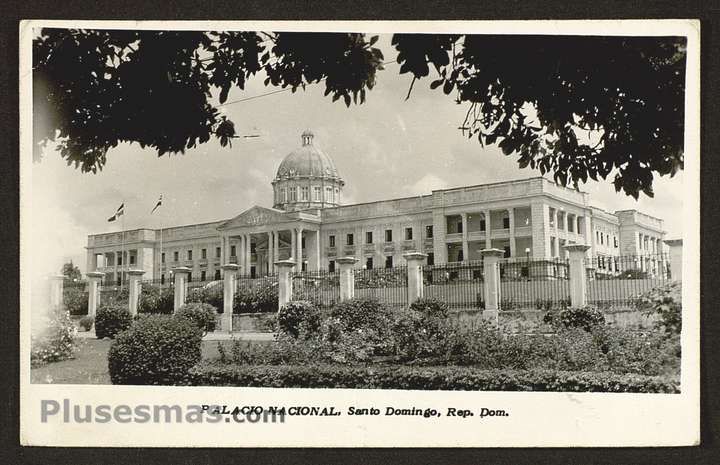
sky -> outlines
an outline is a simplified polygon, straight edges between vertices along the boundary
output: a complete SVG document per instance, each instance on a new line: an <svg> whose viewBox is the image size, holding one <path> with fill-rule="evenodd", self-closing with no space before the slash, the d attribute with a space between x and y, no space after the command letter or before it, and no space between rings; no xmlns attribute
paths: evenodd
<svg viewBox="0 0 720 465"><path fill-rule="evenodd" d="M66 164L55 150L47 149L42 159L31 166L31 223L32 275L37 277L59 272L63 263L72 260L85 273L87 235L121 230L121 222L106 222L121 203L125 203L124 228L156 228L229 219L255 205L272 207L272 180L283 157L301 145L300 134L307 128L315 133L314 143L332 157L345 183L343 204L427 194L433 190L540 176L540 172L518 166L516 156L506 156L495 146L483 148L476 139L469 139L458 129L468 107L459 105L439 89L429 90L430 78L416 82L411 97L405 100L412 77L399 74L399 65L391 63L378 73L376 86L368 94L365 104L349 107L323 96L324 84L315 85L297 93L283 92L222 107L240 135L253 134L261 137L234 140L230 149L213 140L183 154L158 156L156 152L130 143L109 151L105 168L97 174L84 173ZM583 184L580 189L590 194L591 204L609 211L633 208L664 219L668 238L680 238L682 233L683 172L673 178L654 178L655 199L642 196L638 201L614 190L610 180ZM234 89L227 102L277 90L263 85L263 74L250 79L244 91ZM397 58L386 35L378 42L388 62ZM153 215L149 214L162 193L163 205Z"/></svg>

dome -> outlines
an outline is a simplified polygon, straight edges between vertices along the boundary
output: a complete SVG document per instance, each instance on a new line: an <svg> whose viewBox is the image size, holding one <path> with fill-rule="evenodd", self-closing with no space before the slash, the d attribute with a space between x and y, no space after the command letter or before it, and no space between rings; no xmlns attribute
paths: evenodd
<svg viewBox="0 0 720 465"><path fill-rule="evenodd" d="M335 178L339 178L338 172L331 158L312 143L314 135L311 131L307 130L302 135L302 146L287 155L281 163L277 171L276 180L300 177Z"/></svg>

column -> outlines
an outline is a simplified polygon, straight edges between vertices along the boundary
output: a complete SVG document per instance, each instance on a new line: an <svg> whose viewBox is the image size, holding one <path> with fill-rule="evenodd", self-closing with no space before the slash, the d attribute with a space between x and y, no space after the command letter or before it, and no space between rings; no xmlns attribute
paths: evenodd
<svg viewBox="0 0 720 465"><path fill-rule="evenodd" d="M191 272L190 268L184 267L173 267L174 283L174 312L176 312L184 305L187 295L187 285L189 273Z"/></svg>
<svg viewBox="0 0 720 465"><path fill-rule="evenodd" d="M245 246L244 250L245 256L245 261L244 259L245 267L244 274L249 277L252 265L252 246L251 248L252 240L252 234L246 234L244 242L245 242Z"/></svg>
<svg viewBox="0 0 720 465"><path fill-rule="evenodd" d="M485 219L485 223L486 227L485 234L486 239L485 240L485 246L487 250L492 248L492 237L491 231L492 227L491 222L491 211L486 209L483 213Z"/></svg>
<svg viewBox="0 0 720 465"><path fill-rule="evenodd" d="M587 306L587 280L585 260L585 256L586 252L590 247L586 245L579 244L565 245L565 248L569 253L569 281L571 306L574 308L581 308Z"/></svg>
<svg viewBox="0 0 720 465"><path fill-rule="evenodd" d="M673 281L682 281L683 259L683 239L676 239L674 240L668 240L664 241L669 247L670 271L671 277Z"/></svg>
<svg viewBox="0 0 720 465"><path fill-rule="evenodd" d="M280 247L279 243L280 231L275 231L274 234L274 238L273 249L274 253L273 258L273 263L279 261L279 251Z"/></svg>
<svg viewBox="0 0 720 465"><path fill-rule="evenodd" d="M86 269L88 272L92 272L96 270L97 268L97 256L93 250L88 250L87 253Z"/></svg>
<svg viewBox="0 0 720 465"><path fill-rule="evenodd" d="M224 277L223 288L223 313L221 319L221 327L223 331L232 332L233 312L233 302L236 289L236 279L239 266L235 264L228 264L230 263L222 265L222 268Z"/></svg>
<svg viewBox="0 0 720 465"><path fill-rule="evenodd" d="M514 212L514 208L508 208L509 226L509 234L510 256L515 257L517 256L515 236L515 225Z"/></svg>
<svg viewBox="0 0 720 465"><path fill-rule="evenodd" d="M462 240L463 262L469 261L469 253L468 234L467 213L463 212L461 215L462 221L462 229L463 227L462 236Z"/></svg>
<svg viewBox="0 0 720 465"><path fill-rule="evenodd" d="M268 238L267 259L267 274L270 275L273 273L274 257L274 252L273 248L274 240L274 231L267 231Z"/></svg>
<svg viewBox="0 0 720 465"><path fill-rule="evenodd" d="M318 272L321 268L321 261L320 238L320 230L317 230L314 235L314 240L313 238L314 246L314 261L315 263L314 270Z"/></svg>
<svg viewBox="0 0 720 465"><path fill-rule="evenodd" d="M297 232L295 228L291 228L290 230L291 236L290 253L289 260L291 260L297 263L297 255L296 257L297 247L296 243L297 241ZM337 238L338 241L341 238Z"/></svg>
<svg viewBox="0 0 720 465"><path fill-rule="evenodd" d="M226 263L228 262L226 246L225 241L225 237L222 233L220 236L220 250L221 248L220 257L220 264Z"/></svg>
<svg viewBox="0 0 720 465"><path fill-rule="evenodd" d="M411 252L403 254L403 256L407 262L408 290L408 303L411 304L417 300L423 298L424 294L424 287L422 271L422 267L428 255L420 252Z"/></svg>
<svg viewBox="0 0 720 465"><path fill-rule="evenodd" d="M88 316L95 317L96 311L98 306L100 302L100 287L104 274L105 273L99 272L87 272L86 276L88 280L89 295L88 306Z"/></svg>
<svg viewBox="0 0 720 465"><path fill-rule="evenodd" d="M50 285L50 293L49 297L50 301L50 307L51 311L56 311L61 309L63 305L63 285L65 277L64 275L54 275L49 277Z"/></svg>
<svg viewBox="0 0 720 465"><path fill-rule="evenodd" d="M297 259L296 262L297 266L296 270L298 271L302 270L303 259L302 250L302 246L303 228L298 228L297 233L297 237L296 241L297 249L296 255Z"/></svg>
<svg viewBox="0 0 720 465"><path fill-rule="evenodd" d="M129 310L131 315L133 316L137 315L140 298L142 277L145 272L144 270L132 269L127 271L129 278L128 288L129 292Z"/></svg>
<svg viewBox="0 0 720 465"><path fill-rule="evenodd" d="M433 245L434 259L436 264L443 264L447 263L446 225L446 219L442 209L434 209L432 213L433 235Z"/></svg>
<svg viewBox="0 0 720 465"><path fill-rule="evenodd" d="M335 260L339 270L340 290L340 297L341 301L352 299L354 296L354 266L359 260L353 257L340 257Z"/></svg>
<svg viewBox="0 0 720 465"><path fill-rule="evenodd" d="M290 274L296 263L292 260L278 260L275 264L278 274L278 311L285 305L292 300L293 287L292 286L292 279Z"/></svg>
<svg viewBox="0 0 720 465"><path fill-rule="evenodd" d="M484 291L485 309L483 312L483 318L493 321L497 324L499 320L499 314L501 298L500 291L500 272L498 262L504 255L504 251L499 249L483 249L481 252L483 258L484 278Z"/></svg>

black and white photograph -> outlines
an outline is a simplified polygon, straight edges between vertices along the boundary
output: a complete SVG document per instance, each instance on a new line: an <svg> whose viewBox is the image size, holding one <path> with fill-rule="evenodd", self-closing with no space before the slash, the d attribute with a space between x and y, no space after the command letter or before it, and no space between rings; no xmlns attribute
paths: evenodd
<svg viewBox="0 0 720 465"><path fill-rule="evenodd" d="M133 427L145 417L154 419L104 445L230 445L216 430L257 417L247 445L463 445L486 445L507 428L535 428L535 434L501 439L509 445L685 445L698 439L699 243L699 26L691 21L645 21L422 24L400 22L154 23L28 21L21 28L21 66L30 74L21 84L21 264L22 413L37 427L23 429L24 440L37 445L76 444L78 430L109 422L120 431L119 404ZM157 430L192 431L192 406L204 432L192 438L153 436ZM157 424L159 407L185 422ZM632 418L602 417L598 412L616 408ZM553 432L538 432L544 423L564 425Z"/></svg>

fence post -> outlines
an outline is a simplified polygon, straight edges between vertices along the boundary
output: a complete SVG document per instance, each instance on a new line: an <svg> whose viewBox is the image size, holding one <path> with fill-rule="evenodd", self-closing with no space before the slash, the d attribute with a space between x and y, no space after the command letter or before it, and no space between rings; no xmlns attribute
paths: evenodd
<svg viewBox="0 0 720 465"><path fill-rule="evenodd" d="M188 277L191 272L191 269L187 267L176 267L172 269L174 276L174 313L178 311L185 303L187 295L187 285Z"/></svg>
<svg viewBox="0 0 720 465"><path fill-rule="evenodd" d="M585 261L586 251L590 249L590 245L576 244L571 244L564 247L569 253L569 282L571 306L575 308L581 308L587 306L587 271Z"/></svg>
<svg viewBox="0 0 720 465"><path fill-rule="evenodd" d="M354 298L355 285L354 266L359 260L353 257L347 256L345 257L340 257L336 259L336 265L338 263L340 284L340 300L343 301Z"/></svg>
<svg viewBox="0 0 720 465"><path fill-rule="evenodd" d="M670 273L673 281L682 281L682 267L683 245L683 239L675 239L673 240L668 240L664 241L670 248L669 256L670 260Z"/></svg>
<svg viewBox="0 0 720 465"><path fill-rule="evenodd" d="M129 281L128 285L129 289L129 310L131 315L133 316L137 315L138 311L138 306L140 298L141 288L141 281L142 277L145 272L144 270L131 269L126 272L129 276Z"/></svg>
<svg viewBox="0 0 720 465"><path fill-rule="evenodd" d="M403 254L403 256L407 262L408 297L408 304L411 304L417 300L424 297L424 284L423 280L422 267L427 256L427 254L419 252L411 252Z"/></svg>
<svg viewBox="0 0 720 465"><path fill-rule="evenodd" d="M64 275L53 275L49 277L50 285L50 309L55 312L63 306L63 285L65 277Z"/></svg>
<svg viewBox="0 0 720 465"><path fill-rule="evenodd" d="M223 331L232 332L233 328L233 305L237 284L237 274L239 269L239 265L230 263L221 266L223 273L223 312L221 320L221 328Z"/></svg>
<svg viewBox="0 0 720 465"><path fill-rule="evenodd" d="M505 252L500 249L491 248L481 250L481 254L483 259L483 268L484 274L483 279L485 303L485 309L482 316L487 319L494 320L496 324L498 323L501 298L500 291L500 273L498 263L499 259L503 257Z"/></svg>
<svg viewBox="0 0 720 465"><path fill-rule="evenodd" d="M291 278L290 274L296 262L292 260L281 260L275 262L278 276L278 311L285 305L292 300L293 288L292 278Z"/></svg>
<svg viewBox="0 0 720 465"><path fill-rule="evenodd" d="M89 297L88 302L88 316L95 317L98 306L100 302L100 286L104 273L100 272L87 272L86 275L88 282Z"/></svg>

